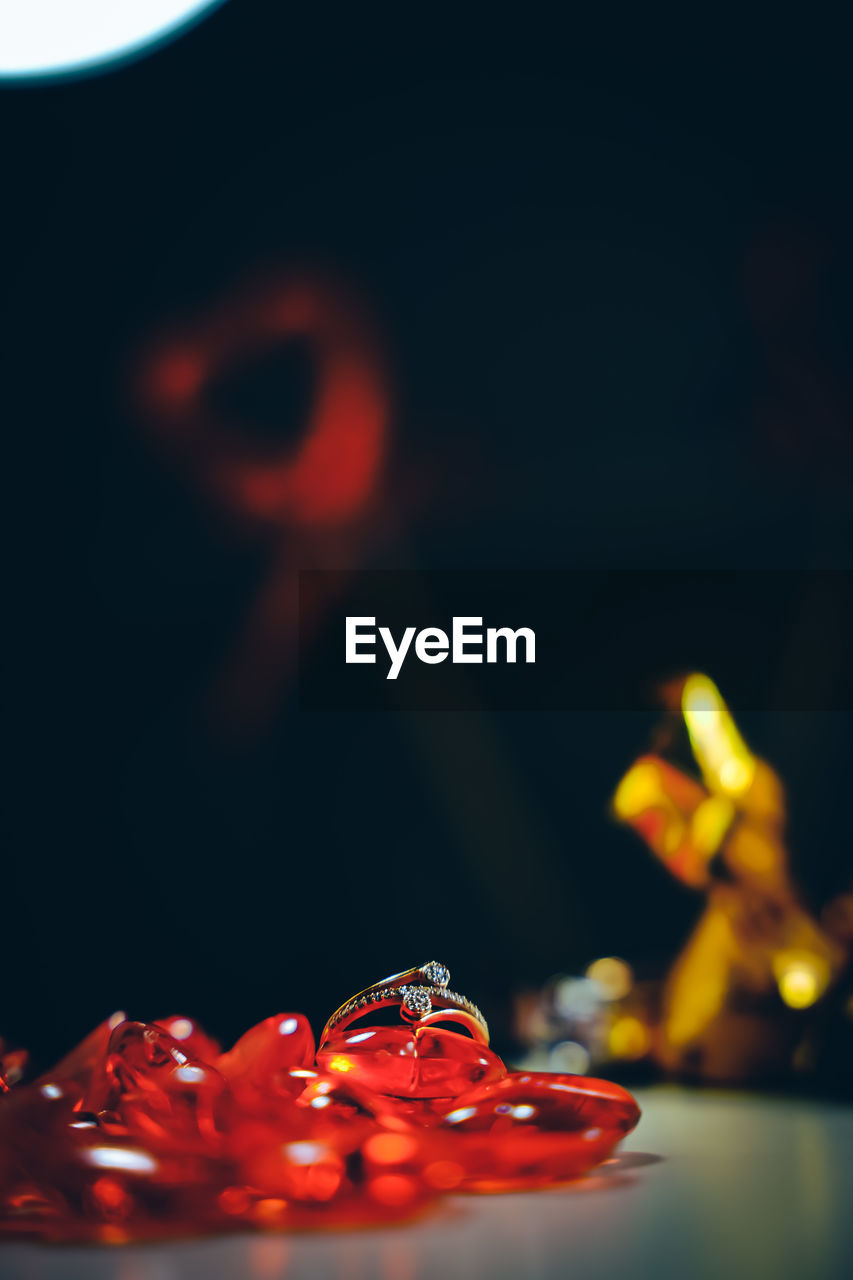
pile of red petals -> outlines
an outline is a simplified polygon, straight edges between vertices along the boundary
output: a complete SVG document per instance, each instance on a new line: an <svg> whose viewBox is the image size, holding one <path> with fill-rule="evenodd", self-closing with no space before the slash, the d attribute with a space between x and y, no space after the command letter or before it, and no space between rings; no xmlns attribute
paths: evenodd
<svg viewBox="0 0 853 1280"><path fill-rule="evenodd" d="M551 1186L577 1177L606 1158L640 1117L632 1095L612 1083L572 1075L508 1072L497 1054L456 1031L405 1026L352 1028L326 1044L317 1056L310 1026L301 1014L279 1014L253 1027L226 1053L192 1021L180 1016L145 1025L116 1015L96 1029L51 1071L24 1084L24 1056L0 1051L0 1237L114 1242L251 1228L273 1230L380 1223L412 1217L442 1193L507 1191Z"/></svg>

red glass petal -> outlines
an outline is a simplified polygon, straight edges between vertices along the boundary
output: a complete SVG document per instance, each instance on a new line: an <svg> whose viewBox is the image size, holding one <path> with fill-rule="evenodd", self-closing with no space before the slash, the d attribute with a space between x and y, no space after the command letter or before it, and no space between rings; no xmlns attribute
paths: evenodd
<svg viewBox="0 0 853 1280"><path fill-rule="evenodd" d="M361 1027L330 1039L317 1057L318 1066L331 1074L344 1075L374 1092L398 1097L421 1098L453 1098L475 1086L498 1080L505 1074L506 1069L500 1058L489 1049L465 1035L442 1028L425 1028L417 1030L404 1026L382 1027Z"/></svg>

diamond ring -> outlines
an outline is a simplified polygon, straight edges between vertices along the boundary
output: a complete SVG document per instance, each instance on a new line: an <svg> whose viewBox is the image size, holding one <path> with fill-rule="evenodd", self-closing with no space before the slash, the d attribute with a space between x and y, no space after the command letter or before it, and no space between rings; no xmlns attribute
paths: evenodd
<svg viewBox="0 0 853 1280"><path fill-rule="evenodd" d="M487 1023L479 1009L466 997L449 990L450 975L448 969L437 961L431 962L385 978L353 996L334 1012L324 1026L319 1043L320 1050L333 1031L341 1031L352 1022L381 1008L396 1006L404 1019L420 1028L440 1022L455 1022L465 1027L478 1042L488 1045L489 1035Z"/></svg>

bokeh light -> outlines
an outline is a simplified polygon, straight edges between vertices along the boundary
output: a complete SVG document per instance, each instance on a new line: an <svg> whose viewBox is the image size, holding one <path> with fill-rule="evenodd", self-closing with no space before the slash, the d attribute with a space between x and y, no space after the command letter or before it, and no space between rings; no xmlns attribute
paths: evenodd
<svg viewBox="0 0 853 1280"><path fill-rule="evenodd" d="M633 976L630 966L623 960L617 957L603 957L590 964L586 971L586 977L599 985L605 998L609 1000L616 1000L623 999L630 991L633 984Z"/></svg>
<svg viewBox="0 0 853 1280"><path fill-rule="evenodd" d="M109 66L173 37L206 12L218 6L224 0L123 0L120 4L113 0L28 0L23 4L10 4L0 7L0 78L22 78L52 76Z"/></svg>

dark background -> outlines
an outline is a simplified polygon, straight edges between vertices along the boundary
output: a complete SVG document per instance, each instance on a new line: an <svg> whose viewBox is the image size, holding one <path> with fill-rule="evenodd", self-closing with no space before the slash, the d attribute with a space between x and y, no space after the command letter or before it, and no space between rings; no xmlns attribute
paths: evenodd
<svg viewBox="0 0 853 1280"><path fill-rule="evenodd" d="M304 18L255 0L233 0L167 48L99 76L4 90L2 327L6 537L7 835L0 904L4 968L0 1030L47 1061L117 1006L140 1018L192 1012L225 1041L270 1012L300 1008L318 1022L353 989L431 955L443 960L504 1033L510 990L615 951L649 975L662 972L702 905L605 816L615 782L647 743L656 712L313 713L297 709L293 672L270 687L262 716L248 726L211 714L211 690L281 549L265 531L228 518L156 447L133 395L135 358L176 317L204 315L249 277L305 264L355 286L384 338L393 379L391 451L363 564L410 569L823 569L849 566L852 476L850 95L839 33L730 26L625 30L615 15L602 33L520 11L506 27L472 13ZM760 715L738 706L753 747L776 765L789 786L795 868L814 907L849 883L849 715L836 711L824 656L838 601L806 591L766 652L780 691ZM286 447L299 441L312 375L299 344L220 393L241 408L247 436ZM731 634L707 665L725 692L758 639L733 615ZM621 677L643 689L666 672L648 644L625 644ZM814 712L792 712L783 694L790 664L815 678ZM687 629L679 667L696 664Z"/></svg>

